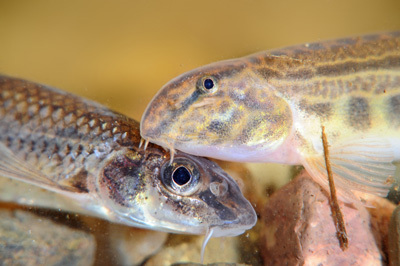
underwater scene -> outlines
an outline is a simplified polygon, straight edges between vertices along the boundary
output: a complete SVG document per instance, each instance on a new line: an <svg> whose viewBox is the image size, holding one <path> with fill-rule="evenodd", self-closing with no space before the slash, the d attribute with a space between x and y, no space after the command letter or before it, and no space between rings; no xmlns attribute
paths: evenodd
<svg viewBox="0 0 400 266"><path fill-rule="evenodd" d="M0 265L396 265L400 264L400 209L396 208L399 201L400 119L400 2L395 0L340 1L182 1L41 1L0 1ZM337 209L329 186L327 168L331 163L337 196ZM328 144L324 146L321 135L326 132Z"/></svg>

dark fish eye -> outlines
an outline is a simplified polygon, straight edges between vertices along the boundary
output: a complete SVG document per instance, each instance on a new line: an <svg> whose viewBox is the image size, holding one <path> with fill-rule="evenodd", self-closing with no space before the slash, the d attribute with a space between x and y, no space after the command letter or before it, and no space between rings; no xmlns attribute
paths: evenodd
<svg viewBox="0 0 400 266"><path fill-rule="evenodd" d="M197 83L197 87L204 93L208 93L208 94L216 92L218 86L217 81L214 77L210 76L207 76L200 78Z"/></svg>
<svg viewBox="0 0 400 266"><path fill-rule="evenodd" d="M190 182L191 176L192 176L189 170L186 168L182 166L180 166L173 171L172 175L172 179L177 185L182 186Z"/></svg>
<svg viewBox="0 0 400 266"><path fill-rule="evenodd" d="M209 90L213 88L214 86L214 81L212 79L208 78L204 80L203 84L205 89Z"/></svg>
<svg viewBox="0 0 400 266"><path fill-rule="evenodd" d="M161 170L161 178L164 185L168 190L176 194L181 195L190 195L195 192L199 188L200 180L200 172L197 163L185 157L177 158L171 163L168 161L166 161Z"/></svg>

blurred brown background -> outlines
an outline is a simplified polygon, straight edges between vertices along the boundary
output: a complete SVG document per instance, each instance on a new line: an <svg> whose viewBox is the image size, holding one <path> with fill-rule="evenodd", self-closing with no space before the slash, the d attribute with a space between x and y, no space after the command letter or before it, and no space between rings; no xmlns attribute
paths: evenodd
<svg viewBox="0 0 400 266"><path fill-rule="evenodd" d="M400 0L306 0L234 1L230 0L202 1L175 0L171 1L85 1L81 0L59 1L44 1L40 0L10 1L1 0L0 5L0 73L21 77L47 84L99 101L138 120L152 97L161 86L176 75L198 66L215 61L244 55L258 51L300 43L367 33L400 29Z"/></svg>

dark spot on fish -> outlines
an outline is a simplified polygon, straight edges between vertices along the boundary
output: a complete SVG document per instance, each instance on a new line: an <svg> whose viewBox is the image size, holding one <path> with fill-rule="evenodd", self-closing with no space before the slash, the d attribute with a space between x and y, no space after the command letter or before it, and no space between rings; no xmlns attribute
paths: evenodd
<svg viewBox="0 0 400 266"><path fill-rule="evenodd" d="M64 151L65 155L69 155L70 154L73 147L68 143L65 145Z"/></svg>
<svg viewBox="0 0 400 266"><path fill-rule="evenodd" d="M353 97L349 99L347 107L347 121L349 125L350 126L358 130L361 130L366 129L371 126L370 113L370 109L368 101L365 98L361 97Z"/></svg>
<svg viewBox="0 0 400 266"><path fill-rule="evenodd" d="M36 149L34 148L36 145L36 141L31 139L30 142L31 151L32 150Z"/></svg>
<svg viewBox="0 0 400 266"><path fill-rule="evenodd" d="M73 125L72 125L63 129L61 128L55 133L59 136L68 136L70 138L78 138L83 136L83 134L81 134L79 135L77 128Z"/></svg>
<svg viewBox="0 0 400 266"><path fill-rule="evenodd" d="M258 69L255 71L264 78L268 80L270 78L281 78L282 76L282 74L278 71L274 69L266 67Z"/></svg>
<svg viewBox="0 0 400 266"><path fill-rule="evenodd" d="M47 149L48 143L45 138L40 138L38 142L37 149L38 147L38 149L41 153L45 153Z"/></svg>
<svg viewBox="0 0 400 266"><path fill-rule="evenodd" d="M6 146L10 147L13 141L13 138L9 136L7 136L6 141Z"/></svg>
<svg viewBox="0 0 400 266"><path fill-rule="evenodd" d="M260 118L254 118L249 121L238 136L239 137L238 142L241 144L245 144L250 140L251 140L255 133L259 130L259 126L264 122L264 119Z"/></svg>
<svg viewBox="0 0 400 266"><path fill-rule="evenodd" d="M311 115L315 115L320 117L324 119L327 119L332 115L333 111L332 104L327 102L326 103L322 103L310 104L306 101L305 100L301 101L300 106L302 109L303 110Z"/></svg>
<svg viewBox="0 0 400 266"><path fill-rule="evenodd" d="M258 110L262 110L260 109L264 108L263 104L259 101L263 99L258 99L257 96L258 96L254 90L252 89L245 92L245 96L244 99L237 101L237 104L240 105L241 103L246 107L247 111Z"/></svg>
<svg viewBox="0 0 400 266"><path fill-rule="evenodd" d="M376 60L370 60L363 62L352 61L340 63L331 64L327 64L320 66L316 67L316 75L321 76L338 76L343 75L350 74L361 71L370 71L384 68L391 69L400 67L400 56L388 56L384 58Z"/></svg>
<svg viewBox="0 0 400 266"><path fill-rule="evenodd" d="M389 121L392 121L397 126L399 126L400 124L400 95L396 95L394 96L393 96L388 99L389 103L388 108Z"/></svg>
<svg viewBox="0 0 400 266"><path fill-rule="evenodd" d="M208 130L217 134L221 136L226 136L229 132L230 129L229 124L228 122L222 122L217 120L213 120L208 126L207 128Z"/></svg>
<svg viewBox="0 0 400 266"><path fill-rule="evenodd" d="M314 75L313 71L311 69L303 68L296 71L289 71L286 73L286 77L290 79L310 79L315 76Z"/></svg>
<svg viewBox="0 0 400 266"><path fill-rule="evenodd" d="M16 113L15 116L15 120L18 121L22 120L23 116L21 113Z"/></svg>
<svg viewBox="0 0 400 266"><path fill-rule="evenodd" d="M140 168L141 157L138 157L121 155L118 156L104 168L101 182L107 189L107 193L109 198L120 205L128 207L131 206L131 200L135 198L136 195L144 190L145 184L143 180L140 175L141 166ZM130 158L138 158L135 160Z"/></svg>
<svg viewBox="0 0 400 266"><path fill-rule="evenodd" d="M252 137L254 133L255 128L250 128L246 126L238 136L239 136L238 143L242 144L246 144Z"/></svg>
<svg viewBox="0 0 400 266"><path fill-rule="evenodd" d="M340 75L340 73L353 73L356 71L358 63L352 62L347 62L345 63L337 64L322 65L324 66L317 67L316 72L317 75L332 76Z"/></svg>
<svg viewBox="0 0 400 266"><path fill-rule="evenodd" d="M227 221L231 221L237 219L237 217L233 211L219 202L217 197L209 190L205 190L199 194L199 198L202 200L209 206L213 209L220 218L222 220Z"/></svg>
<svg viewBox="0 0 400 266"><path fill-rule="evenodd" d="M87 185L88 172L84 169L81 169L75 176L68 178L68 181L71 182L71 186L78 189L78 192L84 193L88 193L89 191Z"/></svg>
<svg viewBox="0 0 400 266"><path fill-rule="evenodd" d="M53 148L51 152L53 154L58 154L59 150L59 144L58 143L54 143Z"/></svg>

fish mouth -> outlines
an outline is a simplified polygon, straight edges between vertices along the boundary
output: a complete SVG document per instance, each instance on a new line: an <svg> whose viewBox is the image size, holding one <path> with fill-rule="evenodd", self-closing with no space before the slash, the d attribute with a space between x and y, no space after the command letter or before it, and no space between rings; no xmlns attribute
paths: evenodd
<svg viewBox="0 0 400 266"><path fill-rule="evenodd" d="M226 229L226 228L215 226L217 227L211 227L213 228L213 232L212 237L232 237L237 236L242 234L247 230L251 228L246 229L230 228Z"/></svg>
<svg viewBox="0 0 400 266"><path fill-rule="evenodd" d="M213 228L213 232L212 237L232 237L237 236L242 234L246 231L250 229L255 226L257 220L255 212L254 213L245 219L238 218L237 220L229 222L227 221L222 225L211 225L210 228ZM244 222L243 220L249 220Z"/></svg>

